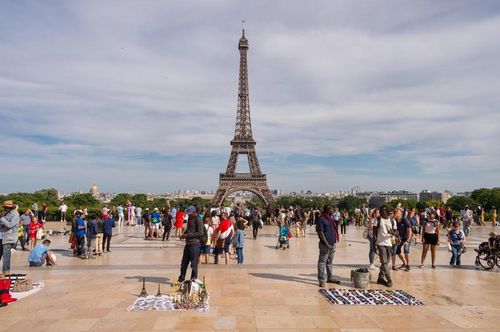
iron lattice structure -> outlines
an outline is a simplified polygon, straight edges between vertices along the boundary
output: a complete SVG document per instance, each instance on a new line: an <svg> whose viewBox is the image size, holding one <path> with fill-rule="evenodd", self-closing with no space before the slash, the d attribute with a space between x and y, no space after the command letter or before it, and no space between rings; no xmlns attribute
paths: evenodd
<svg viewBox="0 0 500 332"><path fill-rule="evenodd" d="M251 123L249 101L248 73L247 62L247 55L249 47L248 41L243 30L243 34L239 41L238 47L240 54L239 82L237 112L234 138L230 141L232 147L226 172L219 175L219 186L215 194L212 202L214 206L221 206L225 198L232 193L239 191L248 191L255 194L268 206L274 203L274 199L268 187L266 175L262 174L257 156L255 147L256 143L253 137ZM236 168L238 161L239 155L247 155L249 166L249 173L237 173Z"/></svg>

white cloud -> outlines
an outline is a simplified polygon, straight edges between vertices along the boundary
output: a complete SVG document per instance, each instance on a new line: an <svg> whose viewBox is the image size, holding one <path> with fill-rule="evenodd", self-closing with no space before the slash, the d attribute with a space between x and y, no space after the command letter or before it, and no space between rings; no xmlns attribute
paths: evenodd
<svg viewBox="0 0 500 332"><path fill-rule="evenodd" d="M54 164L44 164L36 169L43 177L61 186L79 186L95 174L96 179L120 190L133 190L147 183L157 191L186 187L215 187L217 173L225 168L235 119L238 65L237 41L240 17L247 19L247 36L250 42L249 66L251 109L254 133L265 173L267 164L273 186L292 190L315 184L311 189L326 190L328 186L356 184L365 187L383 186L375 174L355 177L342 173L336 165L309 164L298 167L289 164L290 156L296 155L327 158L366 156L381 158L390 155L396 162L411 161L420 180L409 180L414 174L395 174L393 180L409 188L420 189L436 182L443 188L475 188L474 183L458 176L442 178L442 173L467 174L478 184L489 183L492 174L500 174L498 121L500 98L496 90L500 83L499 54L500 9L492 3L472 4L465 2L407 2L395 1L356 3L321 1L317 4L322 10L301 1L256 2L241 4L230 1L173 3L120 1L119 9L114 1L58 2L50 6L24 2L0 5L0 49L0 138L19 151L29 151L31 156L49 156ZM220 156L202 167L186 166L182 181L155 159L153 172L144 156L172 159L178 155L202 166L204 156ZM136 168L127 174L132 180L115 185L122 177L110 171L107 165L128 172L123 159L135 157ZM15 168L6 157L0 157L3 167L21 176L33 172L31 167ZM48 144L28 139L29 135L54 137L58 144ZM85 163L85 169L65 166L68 159ZM68 179L59 183L56 174L68 173ZM17 183L10 181L2 186L15 191ZM17 160L32 161L18 152ZM170 179L161 184L154 180L159 177ZM298 171L303 171L303 179L297 180ZM325 177L336 180L324 182Z"/></svg>

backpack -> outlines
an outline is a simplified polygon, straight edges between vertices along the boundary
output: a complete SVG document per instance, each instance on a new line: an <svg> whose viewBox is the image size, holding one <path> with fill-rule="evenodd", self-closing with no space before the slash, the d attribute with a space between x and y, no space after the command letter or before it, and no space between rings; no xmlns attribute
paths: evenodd
<svg viewBox="0 0 500 332"><path fill-rule="evenodd" d="M203 232L199 239L201 245L204 246L205 246L208 241L208 234L207 230L203 224L202 225ZM198 226L199 224L197 219L196 224L197 225L196 227L198 232Z"/></svg>

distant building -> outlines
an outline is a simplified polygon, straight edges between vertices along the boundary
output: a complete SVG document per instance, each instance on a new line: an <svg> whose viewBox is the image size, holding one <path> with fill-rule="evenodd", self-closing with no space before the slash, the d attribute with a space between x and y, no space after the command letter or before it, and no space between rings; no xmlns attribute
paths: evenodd
<svg viewBox="0 0 500 332"><path fill-rule="evenodd" d="M449 198L451 197L450 193L446 191L442 193L434 191L432 192L428 190L424 190L420 193L419 198L420 202L426 202L424 201L434 200L443 201L441 202L446 203Z"/></svg>
<svg viewBox="0 0 500 332"><path fill-rule="evenodd" d="M393 191L389 192L382 192L374 193L370 196L365 199L371 200L375 198L379 201L384 200L384 202L389 202L395 200L409 200L418 201L418 194L416 193L405 191Z"/></svg>
<svg viewBox="0 0 500 332"><path fill-rule="evenodd" d="M95 182L91 185L90 192L94 198L98 199L99 195L98 188L95 183Z"/></svg>

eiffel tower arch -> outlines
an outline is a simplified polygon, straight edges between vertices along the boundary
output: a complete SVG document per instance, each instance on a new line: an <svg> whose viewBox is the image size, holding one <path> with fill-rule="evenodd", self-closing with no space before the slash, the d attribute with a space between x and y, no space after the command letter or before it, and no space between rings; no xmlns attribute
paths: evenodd
<svg viewBox="0 0 500 332"><path fill-rule="evenodd" d="M231 141L231 151L226 172L219 175L219 185L212 202L213 206L221 206L225 198L236 191L248 191L253 193L259 197L266 206L274 204L274 199L268 187L266 175L262 174L257 156L255 147L256 143L253 137L251 126L249 99L247 56L249 46L248 41L245 37L245 30L239 41L238 47L240 54L239 83L237 112L234 138ZM237 173L236 168L240 155L247 155L249 166L249 173Z"/></svg>

